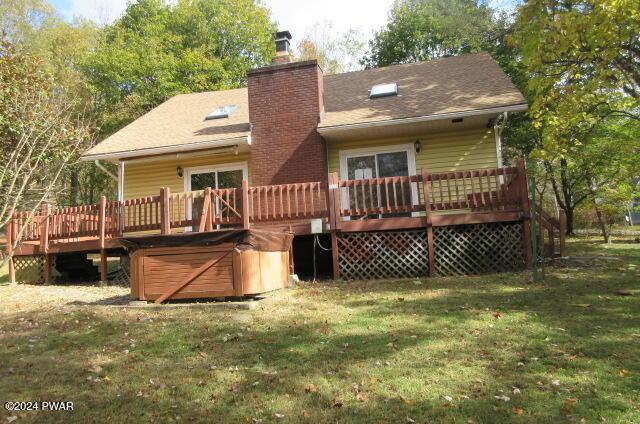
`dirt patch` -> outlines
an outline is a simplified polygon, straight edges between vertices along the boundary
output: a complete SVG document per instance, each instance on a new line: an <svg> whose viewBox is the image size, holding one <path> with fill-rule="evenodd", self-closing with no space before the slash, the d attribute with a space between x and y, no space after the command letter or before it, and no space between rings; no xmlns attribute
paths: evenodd
<svg viewBox="0 0 640 424"><path fill-rule="evenodd" d="M0 286L0 313L8 314L29 311L37 309L58 308L72 305L89 304L127 304L130 300L129 294L131 290L127 287L115 286L102 287L81 285L25 285L21 284L13 286L9 285Z"/></svg>

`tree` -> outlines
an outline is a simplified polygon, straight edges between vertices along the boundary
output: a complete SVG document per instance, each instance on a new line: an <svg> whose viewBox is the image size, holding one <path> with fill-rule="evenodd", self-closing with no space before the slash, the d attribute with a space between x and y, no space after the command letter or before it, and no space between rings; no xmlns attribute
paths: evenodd
<svg viewBox="0 0 640 424"><path fill-rule="evenodd" d="M53 197L64 169L90 141L92 129L77 113L75 98L68 98L66 91L59 88L39 59L14 47L4 38L0 45L0 228L4 228L17 210L28 210L30 220L42 202ZM18 242L23 234L19 234L14 243Z"/></svg>
<svg viewBox="0 0 640 424"><path fill-rule="evenodd" d="M482 1L474 0L402 0L395 3L390 13L388 24L375 34L369 45L369 52L362 62L367 67L376 67L394 64L429 60L449 56L480 51L491 51L497 42L495 11Z"/></svg>
<svg viewBox="0 0 640 424"><path fill-rule="evenodd" d="M640 121L640 11L637 0L577 0L568 2L556 0L531 0L519 7L514 38L522 53L522 59L531 76L528 87L532 95L531 114L537 127L544 128L543 141L545 151L560 152L582 142L581 138L605 119L618 117Z"/></svg>
<svg viewBox="0 0 640 424"><path fill-rule="evenodd" d="M520 53L529 78L523 89L530 100L531 125L527 128L533 143L527 147L533 157L542 162L544 171L548 173L558 205L567 213L567 233L572 234L575 208L587 201L595 207L594 199L612 198L612 192L622 188L638 170L633 164L638 162L637 138L639 134L638 67L640 60L639 38L640 14L632 1L609 1L581 0L569 2L553 0L532 0L519 7L513 40Z"/></svg>
<svg viewBox="0 0 640 424"><path fill-rule="evenodd" d="M269 11L254 0L180 0L174 6L160 0L142 0L130 4L121 18L103 30L96 50L82 65L95 92L102 115L102 135L108 135L170 97L182 93L233 88L244 84L248 69L269 63L273 55L273 33L275 28L270 21Z"/></svg>
<svg viewBox="0 0 640 424"><path fill-rule="evenodd" d="M360 58L364 49L365 44L360 33L355 30L350 30L344 33L339 33L335 31L333 25L327 21L315 22L312 31L300 41L297 47L298 54L296 59L301 60L316 59L326 75L352 71L358 68Z"/></svg>

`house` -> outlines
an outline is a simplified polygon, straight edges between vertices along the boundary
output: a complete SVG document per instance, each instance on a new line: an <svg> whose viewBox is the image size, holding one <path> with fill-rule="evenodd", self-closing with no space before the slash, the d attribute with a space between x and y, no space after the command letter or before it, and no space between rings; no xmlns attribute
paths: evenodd
<svg viewBox="0 0 640 424"><path fill-rule="evenodd" d="M335 276L354 278L480 272L521 267L530 260L527 188L523 164L506 168L502 162L501 131L510 113L526 111L527 101L490 56L482 53L325 76L315 60L292 63L289 48L290 33L277 32L274 64L247 72L247 87L220 91L176 95L84 153L82 160L109 161L118 165L118 206L135 216L118 217L120 234L132 230L192 231L240 225L294 231L296 266L304 269L317 245L331 245L332 254L323 257ZM201 192L211 193L213 214L206 227ZM162 227L160 212L170 214L168 227Z"/></svg>

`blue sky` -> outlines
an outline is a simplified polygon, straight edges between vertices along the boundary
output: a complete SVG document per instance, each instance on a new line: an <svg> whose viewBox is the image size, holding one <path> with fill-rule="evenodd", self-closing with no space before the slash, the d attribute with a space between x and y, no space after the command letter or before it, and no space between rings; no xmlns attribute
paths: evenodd
<svg viewBox="0 0 640 424"><path fill-rule="evenodd" d="M280 29L288 29L296 40L307 34L312 33L319 22L330 22L335 31L344 32L350 29L355 29L359 31L366 37L385 23L388 11L394 0L263 0L264 4L272 11L272 16L277 22ZM129 0L50 0L59 12L68 19L79 16L91 19L100 24L105 24L111 22L123 13ZM499 8L511 9L518 0L488 0L492 5Z"/></svg>

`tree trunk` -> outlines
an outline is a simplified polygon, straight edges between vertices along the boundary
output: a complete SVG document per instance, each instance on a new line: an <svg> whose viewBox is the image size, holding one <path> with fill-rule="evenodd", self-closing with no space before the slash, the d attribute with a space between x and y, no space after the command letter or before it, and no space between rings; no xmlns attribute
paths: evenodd
<svg viewBox="0 0 640 424"><path fill-rule="evenodd" d="M566 231L565 235L570 236L575 235L573 234L574 228L574 209L572 208L562 208L565 212L566 218Z"/></svg>
<svg viewBox="0 0 640 424"><path fill-rule="evenodd" d="M609 234L607 231L606 224L603 219L602 214L596 203L594 198L594 206L598 220L598 224L601 230L602 235L605 243L609 243Z"/></svg>

